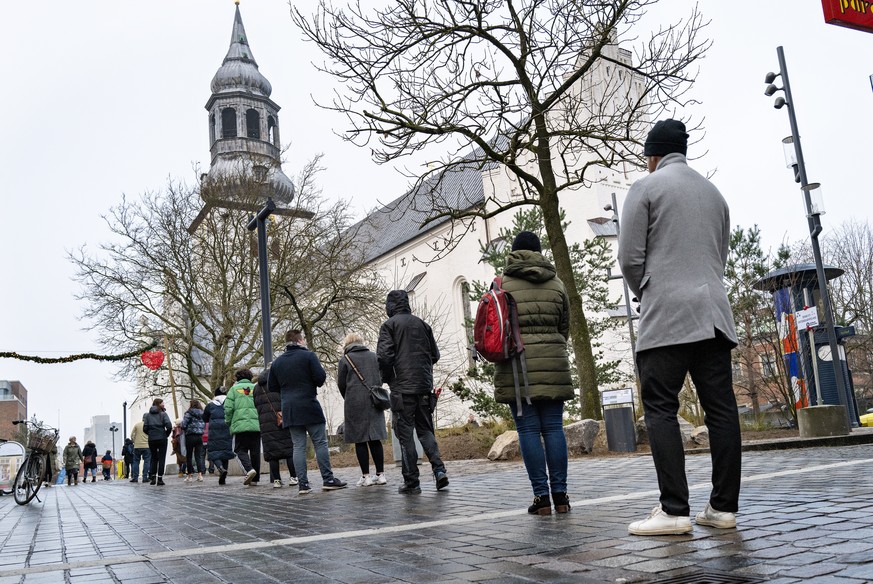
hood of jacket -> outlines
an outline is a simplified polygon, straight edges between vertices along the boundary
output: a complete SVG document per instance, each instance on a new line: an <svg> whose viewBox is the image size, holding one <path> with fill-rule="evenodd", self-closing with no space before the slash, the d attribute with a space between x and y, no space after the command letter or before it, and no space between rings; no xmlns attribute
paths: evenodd
<svg viewBox="0 0 873 584"><path fill-rule="evenodd" d="M386 303L386 313L389 318L400 313L411 313L409 302L408 293L404 290L393 290L388 293Z"/></svg>
<svg viewBox="0 0 873 584"><path fill-rule="evenodd" d="M344 348L344 354L348 353L368 351L368 348L362 344L356 344L352 344Z"/></svg>
<svg viewBox="0 0 873 584"><path fill-rule="evenodd" d="M219 395L214 398L210 403L212 403L218 406L222 406L227 396L225 395Z"/></svg>
<svg viewBox="0 0 873 584"><path fill-rule="evenodd" d="M504 273L505 275L526 280L535 283L541 283L550 280L556 276L556 271L553 265L549 261L545 259L541 253L528 250L517 250L511 252L507 259L507 263Z"/></svg>
<svg viewBox="0 0 873 584"><path fill-rule="evenodd" d="M154 415L159 413L162 411L161 408L155 405L152 405L149 410L149 413Z"/></svg>

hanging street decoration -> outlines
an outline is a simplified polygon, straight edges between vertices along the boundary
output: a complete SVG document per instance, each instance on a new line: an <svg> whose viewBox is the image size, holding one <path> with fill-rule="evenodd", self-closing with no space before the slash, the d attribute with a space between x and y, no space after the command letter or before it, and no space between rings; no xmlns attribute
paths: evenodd
<svg viewBox="0 0 873 584"><path fill-rule="evenodd" d="M157 370L162 364L164 360L164 353L161 351L146 351L141 354L141 361L149 370Z"/></svg>
<svg viewBox="0 0 873 584"><path fill-rule="evenodd" d="M102 355L94 353L86 353L76 354L64 357L52 358L42 357L31 355L22 355L14 351L0 352L0 359L7 358L33 362L43 364L49 364L70 363L76 361L87 359L101 361L120 361L134 357L150 350L157 346L158 342L154 341L148 345L126 353L115 355ZM163 353L161 353L161 362L163 359Z"/></svg>

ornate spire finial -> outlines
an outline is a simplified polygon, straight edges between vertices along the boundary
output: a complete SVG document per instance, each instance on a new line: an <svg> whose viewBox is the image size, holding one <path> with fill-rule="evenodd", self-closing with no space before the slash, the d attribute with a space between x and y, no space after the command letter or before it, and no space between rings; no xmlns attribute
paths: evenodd
<svg viewBox="0 0 873 584"><path fill-rule="evenodd" d="M239 6L240 2L240 0L233 0L235 1L235 5Z"/></svg>

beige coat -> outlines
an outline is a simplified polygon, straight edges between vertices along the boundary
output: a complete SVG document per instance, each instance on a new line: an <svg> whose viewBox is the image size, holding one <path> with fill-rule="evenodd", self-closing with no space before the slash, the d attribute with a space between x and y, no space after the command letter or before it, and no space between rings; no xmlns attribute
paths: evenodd
<svg viewBox="0 0 873 584"><path fill-rule="evenodd" d="M133 441L135 449L149 449L148 436L145 432L143 427L145 423L141 420L132 427L130 438Z"/></svg>

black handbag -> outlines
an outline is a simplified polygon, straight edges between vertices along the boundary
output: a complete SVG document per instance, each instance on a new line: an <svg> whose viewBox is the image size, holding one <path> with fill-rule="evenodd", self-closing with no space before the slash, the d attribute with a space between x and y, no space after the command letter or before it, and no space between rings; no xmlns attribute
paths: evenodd
<svg viewBox="0 0 873 584"><path fill-rule="evenodd" d="M377 410L382 411L388 410L390 407L390 401L388 392L380 386L369 386L366 381L349 356L345 355L346 358L357 376L365 387L369 389L370 400L372 404Z"/></svg>

